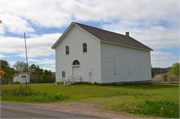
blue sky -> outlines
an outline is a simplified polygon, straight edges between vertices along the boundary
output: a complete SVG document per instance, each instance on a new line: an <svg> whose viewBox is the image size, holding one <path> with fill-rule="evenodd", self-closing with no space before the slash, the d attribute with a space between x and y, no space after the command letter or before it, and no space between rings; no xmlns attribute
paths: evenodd
<svg viewBox="0 0 180 119"><path fill-rule="evenodd" d="M43 0L0 0L0 19L3 22L0 26L0 32L1 36L0 41L0 59L8 61L12 67L16 61L25 61L24 36L25 31L27 39L28 57L29 65L33 64L38 65L42 68L50 70L55 72L55 51L51 47L62 34L71 23L72 22L78 22L84 24L119 33L124 34L128 31L132 37L153 49L155 51L151 51L151 63L153 67L171 67L174 62L179 62L179 47L178 20L179 15L178 0L108 0L90 0L51 0L51 2Z"/></svg>

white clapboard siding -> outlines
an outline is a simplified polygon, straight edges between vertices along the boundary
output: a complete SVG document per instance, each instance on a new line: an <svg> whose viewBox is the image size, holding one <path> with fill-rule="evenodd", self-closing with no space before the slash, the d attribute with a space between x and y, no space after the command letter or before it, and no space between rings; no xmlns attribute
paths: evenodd
<svg viewBox="0 0 180 119"><path fill-rule="evenodd" d="M20 73L13 75L13 82L19 81L19 82L23 83L27 82L30 83L30 74L29 72L27 76L27 72L20 72ZM26 76L26 78L22 78L22 76Z"/></svg>
<svg viewBox="0 0 180 119"><path fill-rule="evenodd" d="M125 47L118 45L114 45L105 43L101 43L101 73L102 83L122 82L139 81L144 81L151 80L151 68L150 55L150 51L146 50L135 49L133 48ZM114 59L115 55L117 58L115 60L119 59L119 63L115 62L117 65L119 64L119 66L116 66L114 64ZM117 74L114 73L115 68L117 70L119 70Z"/></svg>
<svg viewBox="0 0 180 119"><path fill-rule="evenodd" d="M80 63L80 68L81 80L84 81L89 81L89 77L90 78L90 82L96 82L101 83L101 74L100 70L101 66L100 59L100 42L92 37L92 36L88 34L84 31L78 27L74 25L69 31L63 38L61 42L57 45L55 49L56 59L56 80L57 82L61 81L58 79L62 78L62 71L65 71L65 77L72 76L72 64L74 60L78 60ZM83 51L82 47L83 43L86 43L87 45L87 53L83 53ZM65 52L65 47L68 46L69 46L69 55L66 55ZM93 74L89 76L89 69L91 69L92 73Z"/></svg>

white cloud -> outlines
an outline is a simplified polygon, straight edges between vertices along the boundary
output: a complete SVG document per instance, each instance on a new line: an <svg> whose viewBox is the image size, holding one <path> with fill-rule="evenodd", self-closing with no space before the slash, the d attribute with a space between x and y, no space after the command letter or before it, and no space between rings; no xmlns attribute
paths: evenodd
<svg viewBox="0 0 180 119"><path fill-rule="evenodd" d="M5 18L8 20L3 22L11 22L11 24L15 23L14 20L19 23L22 22L19 29L24 29L29 32L33 32L32 28L27 25L34 23L36 26L47 27L55 27L60 28L69 24L72 20L79 21L85 21L102 22L100 21L107 22L113 22L114 20L119 21L125 20L130 21L134 21L139 24L142 22L146 24L158 24L162 21L166 22L170 22L175 26L177 25L178 13L178 2L174 1L170 2L154 2L150 1L146 2L140 0L135 2L131 1L125 2L127 1L100 1L92 0L94 1L70 0L65 1L59 1L49 2L45 1L37 2L22 2L24 1L18 2L2 2L3 9L2 13L3 11L4 18L2 16L2 20ZM21 31L16 31L13 25L12 29L10 25L6 28L15 33ZM13 21L9 19L9 20L7 16L13 17ZM31 23L28 24L27 19Z"/></svg>
<svg viewBox="0 0 180 119"><path fill-rule="evenodd" d="M3 26L2 32L3 30L2 34L3 33L6 31L10 32L15 33L23 34L24 32L28 33L26 32L35 32L35 30L31 27L30 26L26 20L22 19L22 18L15 15L10 14L6 13L5 14L1 14L2 16L2 28Z"/></svg>
<svg viewBox="0 0 180 119"><path fill-rule="evenodd" d="M48 59L46 58L42 60L32 59L27 60L32 64L41 65L41 67L40 68L48 70L52 70L50 71L55 72L55 59Z"/></svg>
<svg viewBox="0 0 180 119"><path fill-rule="evenodd" d="M47 67L42 67L42 69L47 70L51 70L51 72L55 72L55 68Z"/></svg>
<svg viewBox="0 0 180 119"><path fill-rule="evenodd" d="M61 35L60 33L55 33L53 34L44 34L40 36L35 35L34 37L28 38L26 40L27 47L28 57L47 56L49 56L51 54L55 54L55 51L51 49L51 47L57 40ZM1 51L4 53L18 53L18 56L21 57L25 57L25 47L24 38L14 37L2 36Z"/></svg>
<svg viewBox="0 0 180 119"><path fill-rule="evenodd" d="M9 63L12 68L13 66L17 61L9 61L11 62L7 62Z"/></svg>
<svg viewBox="0 0 180 119"><path fill-rule="evenodd" d="M63 10L61 9L63 8L62 5L64 5L60 2L26 2L21 1L23 2L5 2L1 5L3 5L3 14L12 14L16 16L30 21L37 26L50 27L57 27L59 28L70 23L71 21L71 16L68 14Z"/></svg>
<svg viewBox="0 0 180 119"><path fill-rule="evenodd" d="M6 56L2 54L0 54L0 58L6 57L10 57L8 56Z"/></svg>
<svg viewBox="0 0 180 119"><path fill-rule="evenodd" d="M28 59L28 61L34 62L38 62L40 60L32 59Z"/></svg>
<svg viewBox="0 0 180 119"><path fill-rule="evenodd" d="M34 62L36 62L36 64L55 64L55 59L48 59L46 58L42 60L30 59L29 60L29 61ZM52 65L50 66L54 66L56 65Z"/></svg>
<svg viewBox="0 0 180 119"><path fill-rule="evenodd" d="M105 25L101 26L105 29L107 29L112 31L116 31L116 32L121 34L125 34L126 31L130 32L130 36L148 46L154 50L167 49L167 48L172 49L177 48L179 47L178 42L178 29L176 28L173 29L165 28L161 26L153 26L152 24L146 25L145 26L141 25L143 23L137 23L132 21L128 21L129 20L125 21L120 21L120 22L108 25Z"/></svg>
<svg viewBox="0 0 180 119"><path fill-rule="evenodd" d="M165 67L170 66L177 61L177 56L176 56L169 52L168 53L158 52L156 50L171 48L178 48L178 13L178 1L145 1L141 0L131 1L115 1L117 0L109 1L99 1L95 0L89 1L75 0L59 1L55 0L50 2L42 0L37 1L31 0L21 1L19 0L15 2L11 1L8 2L4 1L2 3L2 13L0 13L2 17L2 34L8 31L14 33L35 32L36 28L44 27L49 28L59 28L66 27L74 20L78 22L99 22L102 24L102 28L117 32L123 34L127 31L129 31L131 36L146 45L155 50L152 53L152 65L156 67ZM52 34L45 34L40 36L36 34L29 34L30 38L27 39L28 57L47 56L56 52L50 48L60 36L62 34L56 33ZM3 36L2 41L1 47L3 53L19 53L18 56L25 57L24 38ZM44 63L53 64L51 60L45 60ZM34 62L41 62L38 60L34 59Z"/></svg>
<svg viewBox="0 0 180 119"><path fill-rule="evenodd" d="M55 65L51 65L51 67L55 67Z"/></svg>
<svg viewBox="0 0 180 119"><path fill-rule="evenodd" d="M153 67L159 67L163 68L170 67L175 63L180 61L180 56L177 56L171 53L172 52L167 52L153 51L155 52L151 52L151 62Z"/></svg>

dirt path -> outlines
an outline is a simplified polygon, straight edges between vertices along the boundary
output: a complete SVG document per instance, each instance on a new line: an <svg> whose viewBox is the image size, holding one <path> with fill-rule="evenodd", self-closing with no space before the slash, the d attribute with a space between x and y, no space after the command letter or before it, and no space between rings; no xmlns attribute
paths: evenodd
<svg viewBox="0 0 180 119"><path fill-rule="evenodd" d="M103 111L99 109L98 105L93 104L89 103L75 102L59 103L40 103L36 104L28 103L23 103L7 102L0 102L3 103L14 105L25 106L39 108L54 110L62 111L66 112L77 113L81 114L97 116L101 117L112 118L137 118L135 119L140 118L148 118L144 116L138 116L130 114L125 114L117 112L107 111Z"/></svg>

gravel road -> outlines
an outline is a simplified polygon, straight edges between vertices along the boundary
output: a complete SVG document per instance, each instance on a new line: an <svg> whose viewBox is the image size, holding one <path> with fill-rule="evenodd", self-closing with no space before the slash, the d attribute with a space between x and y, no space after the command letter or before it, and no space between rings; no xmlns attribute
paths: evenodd
<svg viewBox="0 0 180 119"><path fill-rule="evenodd" d="M6 104L1 104L1 118L52 118L50 119L55 118L89 118L94 119L99 118L101 117L93 116L86 115L71 113L59 111L51 110L36 108L29 107L23 106L14 105Z"/></svg>

